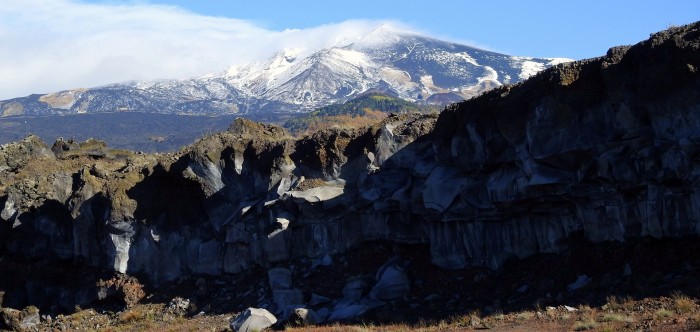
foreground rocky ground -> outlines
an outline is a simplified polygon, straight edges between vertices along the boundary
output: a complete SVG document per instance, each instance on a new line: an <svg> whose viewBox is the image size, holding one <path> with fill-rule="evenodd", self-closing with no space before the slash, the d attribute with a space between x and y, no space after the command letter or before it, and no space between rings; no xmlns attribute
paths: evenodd
<svg viewBox="0 0 700 332"><path fill-rule="evenodd" d="M410 289L406 297L369 310L360 318L306 325L291 318L272 328L293 331L435 331L488 329L496 331L571 330L620 331L690 331L700 329L700 287L697 276L700 271L700 244L695 238L680 241L649 240L634 243L593 246L582 241L576 242L563 254L538 255L522 261L511 261L502 270L472 269L456 271L443 270L432 266L421 247L374 243L357 249L328 266L321 266L305 271L303 266L312 262L294 262L301 267L292 274L295 286L301 289L306 297L325 297L335 305L342 301L348 284L359 278L371 283L375 276L366 272L376 270L393 257L405 257L409 262L406 267ZM270 306L274 291L269 278L259 280L264 271L253 271L245 275L210 278L187 278L155 288L142 285L137 278L120 275L105 275L55 263L54 274L45 277L47 282L94 273L98 283L111 285L105 289L119 289L92 308L76 308L71 312L49 315L39 312L36 320L24 326L27 330L185 331L227 331L232 318L247 307ZM31 265L3 260L0 267L22 278L39 271ZM8 309L2 309L7 328L16 328L32 309L25 309L14 323L8 320ZM327 302L308 306L321 312Z"/></svg>

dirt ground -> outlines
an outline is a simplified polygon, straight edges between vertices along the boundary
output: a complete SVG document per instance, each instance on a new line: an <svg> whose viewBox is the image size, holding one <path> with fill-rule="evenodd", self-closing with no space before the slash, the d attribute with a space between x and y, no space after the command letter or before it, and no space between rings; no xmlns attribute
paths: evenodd
<svg viewBox="0 0 700 332"><path fill-rule="evenodd" d="M440 269L431 264L428 248L424 246L400 246L381 243L369 243L342 256L335 257L333 266L319 267L304 275L296 271L293 277L294 284L308 296L312 292L334 299L342 298L342 288L349 278L361 276L371 278L380 266L392 257L399 256L409 262L407 270L412 283L410 292L406 299L392 302L353 321L313 327L283 323L273 329L295 331L462 331L489 329L493 331L685 331L700 330L700 285L698 275L700 268L700 242L695 239L681 239L674 241L643 240L635 242L592 245L572 239L568 250L562 253L539 255L522 260L514 260L498 271L481 268L454 271ZM137 277L114 275L109 279L94 277L104 285L119 289L110 301L99 303L90 308L75 308L72 312L52 313L45 307L39 307L42 318L36 329L44 331L227 331L231 318L247 307L258 307L262 299L271 297L266 275L266 268L260 267L243 274L183 279L166 285L140 284ZM22 278L42 275L42 265L35 262L30 265L6 261L0 262L0 267ZM174 311L169 303L176 298L186 298L193 304L186 309ZM74 268L52 266L53 275L75 273ZM6 276L0 278L2 287L9 287ZM60 283L67 283L69 278L58 278ZM299 261L292 264L303 265L309 262Z"/></svg>

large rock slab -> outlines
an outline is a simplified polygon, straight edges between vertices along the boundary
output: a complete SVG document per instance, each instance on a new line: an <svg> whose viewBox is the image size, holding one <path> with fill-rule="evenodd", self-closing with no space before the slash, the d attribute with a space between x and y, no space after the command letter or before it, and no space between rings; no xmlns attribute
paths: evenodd
<svg viewBox="0 0 700 332"><path fill-rule="evenodd" d="M389 301L404 298L410 290L410 281L400 260L398 257L388 261L377 271L377 282L372 288L369 294L372 298L380 300Z"/></svg>
<svg viewBox="0 0 700 332"><path fill-rule="evenodd" d="M268 328L277 322L277 318L265 309L253 308L248 308L231 320L230 327L234 332L258 332Z"/></svg>

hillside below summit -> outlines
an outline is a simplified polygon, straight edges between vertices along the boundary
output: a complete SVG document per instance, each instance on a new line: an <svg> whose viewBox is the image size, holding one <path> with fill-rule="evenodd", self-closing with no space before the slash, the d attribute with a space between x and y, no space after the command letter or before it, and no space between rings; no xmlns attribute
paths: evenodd
<svg viewBox="0 0 700 332"><path fill-rule="evenodd" d="M203 115L281 113L305 111L349 100L370 89L379 89L410 101L441 103L468 98L506 83L515 83L555 64L570 60L564 59L547 59L505 55L432 38L383 26L364 37L351 43L310 52L291 49L282 50L267 60L234 67L222 72L195 79L124 83L92 88L61 91L0 101L0 116L67 114L110 112L136 112Z"/></svg>

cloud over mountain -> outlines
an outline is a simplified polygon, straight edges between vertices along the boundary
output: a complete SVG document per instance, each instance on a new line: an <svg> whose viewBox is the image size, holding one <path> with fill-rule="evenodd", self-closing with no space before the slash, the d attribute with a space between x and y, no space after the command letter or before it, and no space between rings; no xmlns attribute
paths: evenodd
<svg viewBox="0 0 700 332"><path fill-rule="evenodd" d="M71 0L5 0L0 8L0 99L74 88L87 87L131 80L146 80L200 76L210 72L224 70L230 66L268 57L278 49L291 48L310 53L324 47L348 44L384 24L408 28L400 22L353 20L306 29L270 30L253 21L200 15L177 7L137 3L128 5L106 4L89 4Z"/></svg>

